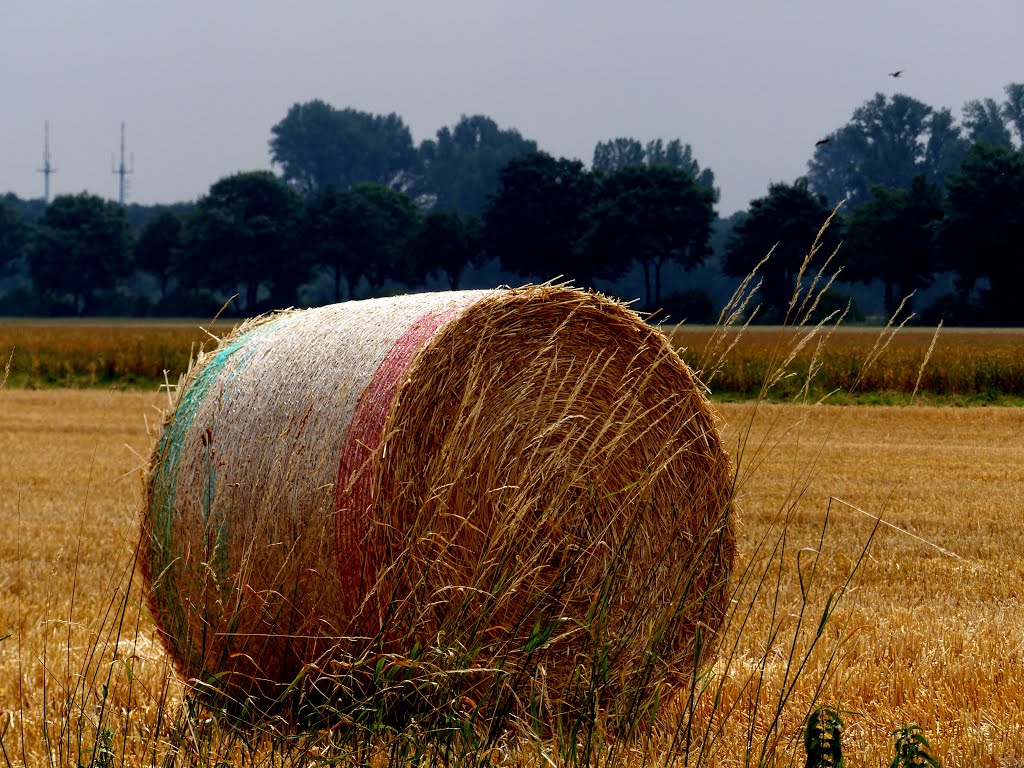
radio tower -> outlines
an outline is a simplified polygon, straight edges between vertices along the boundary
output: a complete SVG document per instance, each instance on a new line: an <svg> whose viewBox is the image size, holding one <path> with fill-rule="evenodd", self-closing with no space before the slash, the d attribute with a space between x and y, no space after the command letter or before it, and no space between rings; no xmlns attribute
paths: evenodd
<svg viewBox="0 0 1024 768"><path fill-rule="evenodd" d="M49 142L49 128L48 121L44 121L44 143L43 166L36 170L44 175L44 203L48 204L50 196L50 175L56 172L57 169L52 165Z"/></svg>
<svg viewBox="0 0 1024 768"><path fill-rule="evenodd" d="M125 124L122 120L121 125L120 150L120 162L116 167L112 156L112 173L119 176L119 196L118 200L120 205L125 206L127 180L126 177L134 172L134 159L133 154L130 158L130 165L126 167L125 156Z"/></svg>

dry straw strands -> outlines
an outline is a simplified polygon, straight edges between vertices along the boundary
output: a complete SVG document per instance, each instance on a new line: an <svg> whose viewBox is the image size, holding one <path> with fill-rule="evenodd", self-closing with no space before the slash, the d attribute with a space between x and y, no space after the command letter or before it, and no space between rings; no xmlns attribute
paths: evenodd
<svg viewBox="0 0 1024 768"><path fill-rule="evenodd" d="M722 619L734 546L731 516L732 475L706 400L688 370L661 335L628 309L600 295L556 285L521 289L408 295L278 314L244 325L196 363L183 383L152 457L143 509L144 565L152 611L183 676L231 695L273 699L297 678L345 668L368 653L408 655L416 649L459 649L478 669L526 663L528 685L544 685L547 696L567 696L583 660L599 647L614 648L609 676L622 689L633 679L678 681L688 674Z"/></svg>

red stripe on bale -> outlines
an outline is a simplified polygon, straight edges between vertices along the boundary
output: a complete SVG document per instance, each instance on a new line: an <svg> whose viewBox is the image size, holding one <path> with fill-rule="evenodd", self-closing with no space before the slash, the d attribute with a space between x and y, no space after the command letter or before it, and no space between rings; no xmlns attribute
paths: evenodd
<svg viewBox="0 0 1024 768"><path fill-rule="evenodd" d="M367 547L367 535L373 501L373 474L368 462L381 444L385 421L399 387L406 377L411 362L442 325L452 319L471 301L464 301L438 312L426 313L416 320L391 346L358 400L341 450L335 504L335 539L337 559L343 594L341 596L346 614L356 618L369 589L376 581L379 557ZM378 626L365 627L374 633Z"/></svg>

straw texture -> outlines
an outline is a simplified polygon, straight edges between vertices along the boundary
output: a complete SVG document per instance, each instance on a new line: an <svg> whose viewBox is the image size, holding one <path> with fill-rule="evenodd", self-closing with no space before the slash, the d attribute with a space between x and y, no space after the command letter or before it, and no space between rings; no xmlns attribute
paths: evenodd
<svg viewBox="0 0 1024 768"><path fill-rule="evenodd" d="M540 658L545 685L568 687L581 660L601 643L618 643L615 671L624 679L640 671L670 680L692 673L697 626L713 631L721 621L733 551L731 469L702 392L663 336L626 308L602 296L556 285L510 290L409 295L272 315L242 327L194 364L165 423L146 477L143 566L152 611L183 676L234 694L275 698L300 672L353 658L374 643L391 654L440 645L479 649L479 664L510 663L527 656ZM531 632L546 621L553 624L542 645L531 643Z"/></svg>

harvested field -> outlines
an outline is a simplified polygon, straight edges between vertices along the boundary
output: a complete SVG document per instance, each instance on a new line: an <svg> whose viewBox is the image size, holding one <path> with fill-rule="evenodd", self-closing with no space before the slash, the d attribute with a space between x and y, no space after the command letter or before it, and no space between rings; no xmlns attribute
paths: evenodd
<svg viewBox="0 0 1024 768"><path fill-rule="evenodd" d="M189 361L202 344L210 346L213 341L200 325L221 335L231 328L231 323L212 324L177 320L158 320L146 321L1 319L0 324L0 364L11 363L7 387L57 387L134 386L150 389L163 382L165 370L172 384L188 367Z"/></svg>
<svg viewBox="0 0 1024 768"><path fill-rule="evenodd" d="M200 329L201 321L22 320L0 319L0 359L11 362L10 387L150 387L162 382L165 369L172 383L183 372L199 343L210 345L211 338ZM919 386L919 399L928 402L965 405L1024 401L1024 336L1020 329L943 329ZM933 338L933 329L907 328L895 336L885 355L866 372L861 365L878 336L878 329L845 327L838 329L820 360L821 366L814 379L814 394L819 395L850 386L862 375L857 392L880 402L905 403L916 382L921 363ZM719 399L741 399L755 396L782 338L791 340L795 331L753 326L745 332L714 381L713 389ZM673 332L673 343L684 348L683 357L691 366L698 367L713 328L699 326L683 326ZM797 357L793 369L802 374L807 368L811 349ZM231 322L215 325L214 332L221 336L231 328ZM784 383L771 396L784 399L790 392ZM791 380L803 382L800 374Z"/></svg>
<svg viewBox="0 0 1024 768"><path fill-rule="evenodd" d="M812 380L812 394L819 397L838 389L856 395L870 394L903 404L915 388L925 401L959 404L983 404L1009 398L1018 403L1024 394L1024 333L1019 329L941 329L927 367L920 369L934 337L935 328L905 328L893 338L885 354L872 366L864 367L879 336L877 328L840 327L817 359L818 368ZM797 331L770 327L750 327L742 335L711 386L718 397L755 397L773 361L787 352ZM689 365L698 369L714 328L682 326L672 333L673 344L682 348L682 356ZM798 374L781 383L772 397L783 398L800 390L817 346L813 342L797 356L789 369ZM725 333L726 346L736 337L737 330Z"/></svg>
<svg viewBox="0 0 1024 768"><path fill-rule="evenodd" d="M770 596L779 593L782 621L800 588L794 569L803 547L820 550L823 586L839 582L872 527L872 520L848 506L833 501L823 544L819 542L830 495L871 513L881 512L892 527L881 527L829 631L829 640L842 639L837 666L819 699L838 705L844 713L847 762L852 766L889 764L891 728L913 721L922 723L943 765L1010 765L1024 754L1024 681L1018 673L1024 651L1024 627L1020 620L1024 555L1024 413L1021 409L761 406L752 422L750 404L720 404L727 443L734 451L752 423L741 459L740 563L748 561L756 543L800 495L786 525L787 551L779 586L752 607L750 623L735 643L737 663L722 691L742 706L725 738L734 744L715 764L739 766L746 733L739 670L758 655L770 623ZM69 695L95 714L104 684L111 693L107 706L131 712L136 731L114 733L113 749L131 765L151 761L140 749L145 735L154 731L167 664L147 618L142 616L139 640L126 646L113 678L93 677L99 660L87 658L117 588L125 585L137 534L138 471L149 446L145 421L166 398L149 393L65 390L22 391L0 389L0 615L0 657L0 729L13 717L2 743L14 763L44 763L44 718L55 728ZM792 740L802 763L799 727L818 681L812 673L823 662L816 655L790 697L791 709L779 722L784 740ZM764 690L779 688L786 646L780 642L764 672ZM127 610L123 633L132 637L137 613ZM130 586L130 606L139 604L139 582ZM826 435L828 445L813 459Z"/></svg>

